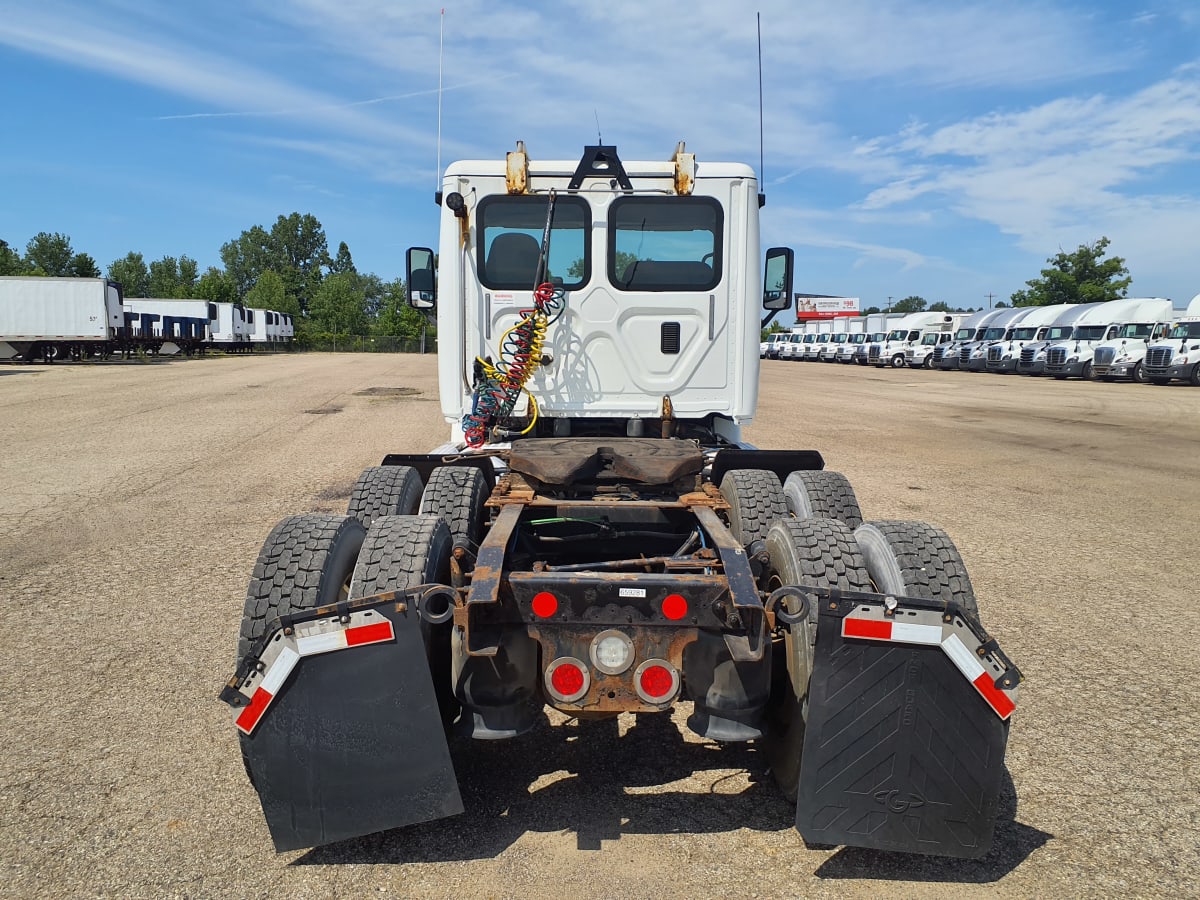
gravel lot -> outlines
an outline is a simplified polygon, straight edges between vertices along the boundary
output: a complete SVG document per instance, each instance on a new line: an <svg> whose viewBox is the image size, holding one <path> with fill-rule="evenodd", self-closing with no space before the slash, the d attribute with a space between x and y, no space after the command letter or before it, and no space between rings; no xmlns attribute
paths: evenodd
<svg viewBox="0 0 1200 900"><path fill-rule="evenodd" d="M511 742L455 746L467 813L456 818L311 851L274 855L255 795L242 770L228 710L215 694L231 673L244 589L258 548L276 519L303 511L341 512L358 472L390 451L422 452L444 440L433 357L314 355L0 368L0 591L11 626L0 664L5 699L0 730L0 894L19 897L680 896L1196 895L1200 858L1200 717L1196 701L1200 508L1200 390L764 361L760 413L747 438L765 448L814 447L851 479L868 518L926 518L951 532L969 565L986 623L1026 675L1006 758L1018 800L1006 804L993 851L978 863L804 847L754 747L721 748L680 733L668 719L546 728Z"/></svg>

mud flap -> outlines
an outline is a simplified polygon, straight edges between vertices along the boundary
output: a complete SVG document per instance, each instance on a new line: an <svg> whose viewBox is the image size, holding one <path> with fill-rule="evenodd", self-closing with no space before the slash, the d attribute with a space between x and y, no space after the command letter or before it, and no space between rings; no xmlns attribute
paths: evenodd
<svg viewBox="0 0 1200 900"><path fill-rule="evenodd" d="M463 809L421 636L419 617L411 607L399 613L395 604L382 604L369 611L302 621L294 616L291 636L278 629L264 642L263 671L241 687L243 713L236 714L243 756L277 851L300 849L457 814Z"/></svg>
<svg viewBox="0 0 1200 900"><path fill-rule="evenodd" d="M1004 755L1019 673L980 628L955 609L920 600L873 596L873 603L831 598L820 599L818 632L798 793L796 827L807 842L968 858L979 858L990 849L1004 769Z"/></svg>

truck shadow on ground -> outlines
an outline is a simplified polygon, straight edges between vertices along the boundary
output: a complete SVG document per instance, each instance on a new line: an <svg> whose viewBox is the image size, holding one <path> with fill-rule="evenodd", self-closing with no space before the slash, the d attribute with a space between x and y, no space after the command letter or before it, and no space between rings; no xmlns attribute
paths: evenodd
<svg viewBox="0 0 1200 900"><path fill-rule="evenodd" d="M466 813L448 819L396 829L313 849L295 861L295 865L419 863L495 858L528 832L574 832L579 850L596 850L626 834L696 834L734 832L742 828L779 833L793 828L795 811L774 785L763 754L752 744L720 745L687 741L667 715L644 715L622 736L615 720L576 722L554 727L544 723L520 738L497 742L455 741L451 745ZM982 860L954 860L848 848L835 852L814 873L821 878L890 878L920 881L993 882L1014 869L1050 836L1014 821L1016 798L1007 771L993 848ZM669 785L691 778L686 789L672 790Z"/></svg>

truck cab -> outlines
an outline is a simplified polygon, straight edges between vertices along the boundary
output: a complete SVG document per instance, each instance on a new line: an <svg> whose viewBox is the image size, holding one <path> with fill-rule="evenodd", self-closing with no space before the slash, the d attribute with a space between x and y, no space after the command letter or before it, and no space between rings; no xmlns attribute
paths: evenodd
<svg viewBox="0 0 1200 900"><path fill-rule="evenodd" d="M1146 379L1156 385L1164 385L1175 379L1188 381L1192 386L1200 386L1200 294L1196 294L1191 300L1180 318L1172 324L1169 330L1163 338L1148 344L1143 364L1143 369Z"/></svg>
<svg viewBox="0 0 1200 900"><path fill-rule="evenodd" d="M1060 380L1075 376L1089 381L1093 376L1093 356L1095 349L1103 343L1114 339L1124 325L1140 321L1152 323L1169 319L1172 313L1171 300L1160 298L1123 298L1101 303L1077 320L1075 330L1069 340L1047 346L1044 372Z"/></svg>
<svg viewBox="0 0 1200 900"><path fill-rule="evenodd" d="M1026 308L1026 313L1010 327L1005 337L1000 341L988 347L986 362L987 371L1001 374L1015 372L1023 350L1026 345L1042 340L1046 337L1052 324L1070 308L1069 304Z"/></svg>

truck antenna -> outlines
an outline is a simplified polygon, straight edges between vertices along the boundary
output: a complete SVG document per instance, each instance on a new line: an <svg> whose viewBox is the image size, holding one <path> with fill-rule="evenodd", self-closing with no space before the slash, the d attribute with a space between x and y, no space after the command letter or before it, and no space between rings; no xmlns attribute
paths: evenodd
<svg viewBox="0 0 1200 900"><path fill-rule="evenodd" d="M603 143L599 119L598 116L598 110L594 108L594 113L596 121L598 138L598 145L603 145Z"/></svg>
<svg viewBox="0 0 1200 900"><path fill-rule="evenodd" d="M761 24L761 12L756 12L758 40L758 75L760 127L760 156L759 179L760 191L758 195L758 202L760 209L765 205L766 197L764 189L764 148L763 100L762 55Z"/></svg>
<svg viewBox="0 0 1200 900"><path fill-rule="evenodd" d="M440 160L441 148L443 78L444 19L445 12L444 6L440 11L439 24L439 59L438 82L438 95L436 156L437 160L435 172L435 202L440 206L442 201L441 178L441 165Z"/></svg>

